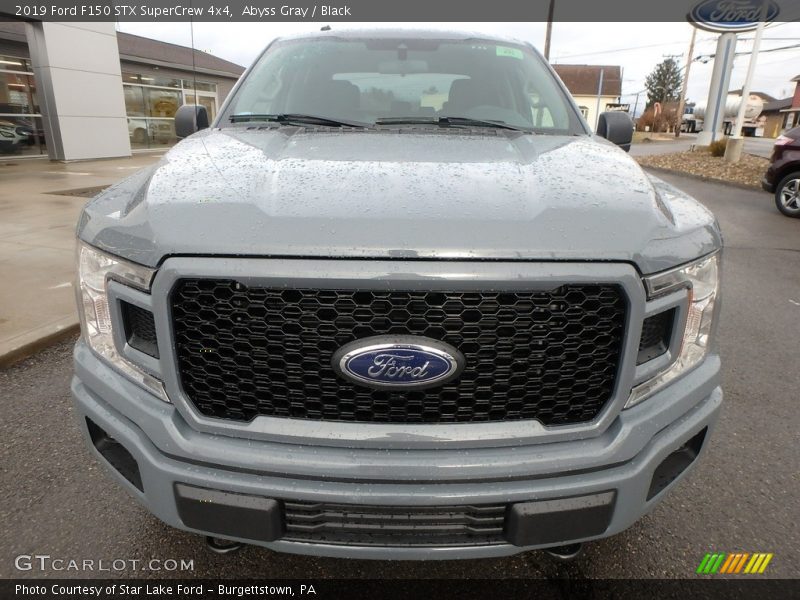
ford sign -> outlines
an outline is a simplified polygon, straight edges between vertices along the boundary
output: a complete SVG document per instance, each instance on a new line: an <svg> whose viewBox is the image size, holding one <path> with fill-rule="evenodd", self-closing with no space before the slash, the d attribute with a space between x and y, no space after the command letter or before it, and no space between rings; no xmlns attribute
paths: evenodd
<svg viewBox="0 0 800 600"><path fill-rule="evenodd" d="M465 359L460 352L448 344L427 338L414 336L374 336L352 342L340 348L333 356L333 367L340 375L354 382L376 388L409 389L416 389L442 384L458 375L464 367Z"/></svg>
<svg viewBox="0 0 800 600"><path fill-rule="evenodd" d="M694 6L687 16L688 20L700 28L716 32L731 32L735 33L753 30L758 26L759 21L772 22L777 16L780 10L775 0L703 0Z"/></svg>

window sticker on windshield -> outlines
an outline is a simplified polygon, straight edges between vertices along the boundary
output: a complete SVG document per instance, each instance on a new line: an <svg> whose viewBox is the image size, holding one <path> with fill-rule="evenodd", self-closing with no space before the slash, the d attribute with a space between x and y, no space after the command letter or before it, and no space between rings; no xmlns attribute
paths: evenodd
<svg viewBox="0 0 800 600"><path fill-rule="evenodd" d="M520 50L515 48L500 46L496 46L496 55L498 56L511 57L522 60L523 58L523 52Z"/></svg>

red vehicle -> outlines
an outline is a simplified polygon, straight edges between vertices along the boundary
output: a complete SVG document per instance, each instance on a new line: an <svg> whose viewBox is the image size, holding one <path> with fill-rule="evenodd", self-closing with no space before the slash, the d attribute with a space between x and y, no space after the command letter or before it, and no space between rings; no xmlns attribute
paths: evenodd
<svg viewBox="0 0 800 600"><path fill-rule="evenodd" d="M762 180L762 189L774 193L777 208L786 216L800 218L800 127L795 127L777 138L768 168Z"/></svg>

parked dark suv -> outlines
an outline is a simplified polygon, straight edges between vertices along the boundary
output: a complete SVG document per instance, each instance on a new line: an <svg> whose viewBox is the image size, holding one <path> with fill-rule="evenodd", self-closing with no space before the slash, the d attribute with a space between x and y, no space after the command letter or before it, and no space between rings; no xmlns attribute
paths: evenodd
<svg viewBox="0 0 800 600"><path fill-rule="evenodd" d="M777 138L771 158L771 162L762 181L762 186L766 191L774 192L776 205L783 214L795 218L800 217L800 127L795 127Z"/></svg>

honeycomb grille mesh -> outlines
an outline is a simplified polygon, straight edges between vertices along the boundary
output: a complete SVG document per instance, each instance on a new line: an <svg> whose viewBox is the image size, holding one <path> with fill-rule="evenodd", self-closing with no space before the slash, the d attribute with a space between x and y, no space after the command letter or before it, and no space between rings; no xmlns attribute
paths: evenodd
<svg viewBox="0 0 800 600"><path fill-rule="evenodd" d="M301 419L395 423L439 423L511 421L534 418L547 425L587 422L597 416L613 393L623 339L626 303L620 288L614 285L566 285L550 291L498 292L456 291L376 291L329 289L283 289L246 286L231 280L183 279L176 282L171 298L176 350L184 392L202 415L245 422L259 415ZM412 391L376 390L357 385L338 377L330 364L336 349L356 339L382 334L423 336L447 342L465 354L466 368L458 378L438 387Z"/></svg>

